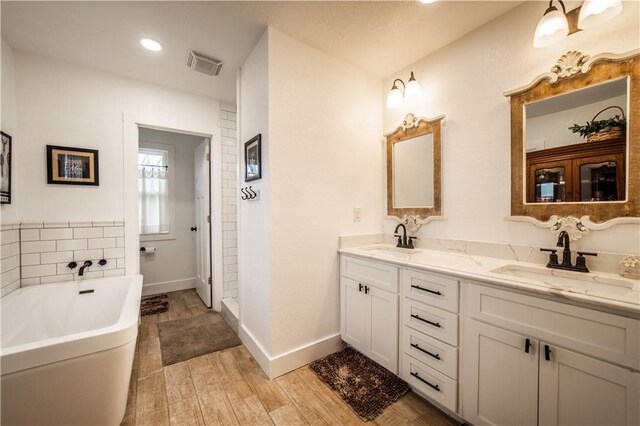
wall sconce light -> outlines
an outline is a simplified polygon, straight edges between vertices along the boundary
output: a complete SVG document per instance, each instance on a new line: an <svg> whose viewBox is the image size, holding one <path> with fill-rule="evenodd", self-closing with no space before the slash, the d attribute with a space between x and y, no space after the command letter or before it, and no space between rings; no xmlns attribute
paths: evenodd
<svg viewBox="0 0 640 426"><path fill-rule="evenodd" d="M406 85L401 79L395 79L392 85L391 91L389 92L387 100L387 107L390 109L396 109L400 107L404 104L404 97L408 99L418 97L421 93L421 88L419 84L416 80L412 71L409 79ZM396 83L397 82L402 83L403 91L400 91Z"/></svg>
<svg viewBox="0 0 640 426"><path fill-rule="evenodd" d="M587 0L579 7L568 12L566 10L562 0L555 0L560 4L562 11L553 5L554 0L551 0L548 7L545 11L536 28L533 44L535 48L540 48L548 46L560 41L567 36L583 29L591 28L609 20L619 14L622 10L622 5L621 0Z"/></svg>

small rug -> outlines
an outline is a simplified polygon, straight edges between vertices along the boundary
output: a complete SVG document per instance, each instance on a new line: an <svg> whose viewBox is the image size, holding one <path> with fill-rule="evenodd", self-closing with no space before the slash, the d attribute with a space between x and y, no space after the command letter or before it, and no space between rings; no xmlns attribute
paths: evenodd
<svg viewBox="0 0 640 426"><path fill-rule="evenodd" d="M241 343L238 337L218 312L208 312L203 314L190 317L167 321L158 323L163 366L170 365L203 355L240 345Z"/></svg>
<svg viewBox="0 0 640 426"><path fill-rule="evenodd" d="M386 408L406 394L410 389L408 384L383 367L348 346L347 348L310 363L309 368L340 397L364 421L374 420Z"/></svg>
<svg viewBox="0 0 640 426"><path fill-rule="evenodd" d="M161 295L156 295L143 297L141 300L141 316L163 313L169 311L169 302L168 297L165 293Z"/></svg>

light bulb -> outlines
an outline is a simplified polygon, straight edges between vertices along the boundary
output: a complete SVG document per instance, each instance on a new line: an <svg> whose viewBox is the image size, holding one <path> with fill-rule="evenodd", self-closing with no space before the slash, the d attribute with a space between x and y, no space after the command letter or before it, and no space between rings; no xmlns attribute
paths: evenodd
<svg viewBox="0 0 640 426"><path fill-rule="evenodd" d="M148 38L144 38L140 40L141 45L147 49L151 51L157 52L162 50L162 45L158 42L154 40Z"/></svg>
<svg viewBox="0 0 640 426"><path fill-rule="evenodd" d="M622 4L621 0L586 0L580 10L577 27L581 29L588 29L599 25L618 15L622 10Z"/></svg>
<svg viewBox="0 0 640 426"><path fill-rule="evenodd" d="M421 88L419 84L416 80L414 76L413 72L411 72L411 75L406 87L405 91L405 95L407 99L412 98L416 98L420 96L421 92Z"/></svg>
<svg viewBox="0 0 640 426"><path fill-rule="evenodd" d="M554 10L547 12L540 20L536 28L534 39L534 48L540 48L545 47L560 41L568 35L569 31L568 22L566 16L558 10L554 8Z"/></svg>
<svg viewBox="0 0 640 426"><path fill-rule="evenodd" d="M403 104L403 95L401 91L394 85L388 95L387 102L387 107L390 109L396 109L402 106Z"/></svg>

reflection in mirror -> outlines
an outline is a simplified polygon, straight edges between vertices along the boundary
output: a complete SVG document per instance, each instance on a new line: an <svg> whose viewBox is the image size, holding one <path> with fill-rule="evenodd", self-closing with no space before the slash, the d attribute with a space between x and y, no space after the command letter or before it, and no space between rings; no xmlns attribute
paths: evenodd
<svg viewBox="0 0 640 426"><path fill-rule="evenodd" d="M626 138L627 133L626 119L628 108L628 78L624 77L527 104L525 106L525 127L524 138L526 157L525 173L526 177L526 203L618 201L625 200Z"/></svg>
<svg viewBox="0 0 640 426"><path fill-rule="evenodd" d="M393 171L394 175L393 202L395 208L423 207L432 207L434 203L434 185L433 178L434 174L433 153L433 134L430 133L394 144L393 151Z"/></svg>

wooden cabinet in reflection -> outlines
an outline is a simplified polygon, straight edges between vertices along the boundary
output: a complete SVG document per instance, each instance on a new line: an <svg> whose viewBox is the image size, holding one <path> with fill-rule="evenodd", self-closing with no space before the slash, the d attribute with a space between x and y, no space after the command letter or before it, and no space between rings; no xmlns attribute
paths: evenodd
<svg viewBox="0 0 640 426"><path fill-rule="evenodd" d="M607 141L576 144L526 153L527 180L527 203L567 202L618 201L625 199L625 138Z"/></svg>

